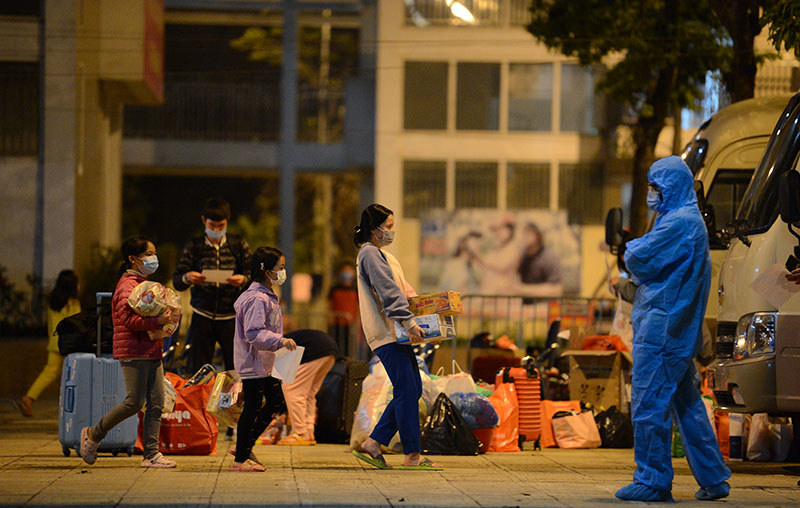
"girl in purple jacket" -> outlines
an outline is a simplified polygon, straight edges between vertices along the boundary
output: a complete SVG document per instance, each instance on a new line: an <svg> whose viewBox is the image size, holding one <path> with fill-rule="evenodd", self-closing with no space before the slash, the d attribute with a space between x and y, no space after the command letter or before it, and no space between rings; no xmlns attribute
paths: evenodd
<svg viewBox="0 0 800 508"><path fill-rule="evenodd" d="M174 320L176 311L169 308L158 317L142 317L135 313L128 303L128 298L135 287L158 269L158 259L154 243L146 236L136 235L125 240L121 247L122 261L119 280L112 298L113 344L113 357L120 361L127 392L126 398L102 417L95 426L83 428L81 434L81 456L86 463L93 464L96 460L99 443L113 427L139 412L145 402L147 407L144 415L143 436L144 459L141 467L174 468L177 464L157 451L164 391L162 357L162 339L150 339L147 331L159 329L166 323Z"/></svg>
<svg viewBox="0 0 800 508"><path fill-rule="evenodd" d="M236 321L234 341L234 363L236 371L242 379L243 409L238 422L235 459L230 470L240 472L260 472L266 470L251 452L255 442L271 421L275 397L282 397L279 385L270 378L274 362L274 352L283 347L293 351L297 346L292 339L284 338L281 311L278 298L272 287L281 285L286 281L285 258L280 250L269 247L259 247L253 254L251 260L251 286L235 301ZM267 402L263 403L266 395Z"/></svg>

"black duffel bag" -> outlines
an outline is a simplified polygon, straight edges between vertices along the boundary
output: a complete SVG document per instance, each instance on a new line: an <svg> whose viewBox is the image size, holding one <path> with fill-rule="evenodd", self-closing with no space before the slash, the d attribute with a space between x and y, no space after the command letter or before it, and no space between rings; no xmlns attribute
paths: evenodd
<svg viewBox="0 0 800 508"><path fill-rule="evenodd" d="M98 307L91 307L77 314L65 318L58 323L56 329L59 351L62 356L78 352L97 353L97 339ZM113 345L113 327L111 313L111 304L100 304L101 336L101 354L111 354Z"/></svg>

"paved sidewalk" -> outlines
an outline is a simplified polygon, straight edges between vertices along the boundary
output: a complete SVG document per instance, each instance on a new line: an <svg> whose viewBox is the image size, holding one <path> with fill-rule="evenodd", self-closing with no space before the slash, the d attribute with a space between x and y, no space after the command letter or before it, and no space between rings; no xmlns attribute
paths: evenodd
<svg viewBox="0 0 800 508"><path fill-rule="evenodd" d="M232 457L223 451L233 443L220 439L216 456L176 456L177 470L150 470L138 467L141 457L101 455L93 466L88 466L74 455L64 458L57 437L56 402L49 401L36 404L37 418L23 419L5 402L0 409L0 505L125 506L290 506L305 505L328 506L458 507L465 506L591 506L626 505L614 499L614 491L630 482L633 469L632 450L569 450L549 449L539 452L497 453L471 457L434 457L447 468L443 472L377 471L355 460L345 445L320 445L313 447L256 446L255 452L269 468L265 473L228 473ZM800 506L797 465L733 463L732 495L724 501L727 507L777 507ZM673 495L684 506L711 506L694 500L696 485L684 460L674 460L676 474ZM401 456L388 456L389 463L400 464Z"/></svg>

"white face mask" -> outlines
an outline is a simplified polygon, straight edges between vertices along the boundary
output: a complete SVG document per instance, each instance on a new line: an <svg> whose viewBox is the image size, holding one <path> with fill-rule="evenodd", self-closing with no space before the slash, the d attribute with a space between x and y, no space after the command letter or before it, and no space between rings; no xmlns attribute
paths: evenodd
<svg viewBox="0 0 800 508"><path fill-rule="evenodd" d="M386 246L390 245L393 241L395 236L395 230L384 230L380 228L376 228L382 232L382 238L378 240L382 246Z"/></svg>
<svg viewBox="0 0 800 508"><path fill-rule="evenodd" d="M158 269L159 265L159 261L156 255L147 256L140 258L142 260L143 264L139 271L145 275L149 275L153 273Z"/></svg>
<svg viewBox="0 0 800 508"><path fill-rule="evenodd" d="M273 271L273 272L277 277L277 279L273 280L271 279L272 284L274 284L278 286L280 286L284 284L287 278L286 270L284 268L283 270L277 271Z"/></svg>

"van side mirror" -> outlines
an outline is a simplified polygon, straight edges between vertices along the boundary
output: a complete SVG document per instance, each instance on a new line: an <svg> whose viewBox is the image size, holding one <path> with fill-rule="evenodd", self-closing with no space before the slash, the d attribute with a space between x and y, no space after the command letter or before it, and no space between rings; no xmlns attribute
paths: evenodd
<svg viewBox="0 0 800 508"><path fill-rule="evenodd" d="M621 208L612 208L607 215L605 226L605 241L609 246L612 254L618 254L619 248L625 243L625 236L622 228L623 222L623 212Z"/></svg>
<svg viewBox="0 0 800 508"><path fill-rule="evenodd" d="M800 222L800 173L794 170L791 170L784 173L780 176L779 195L779 207L781 219L788 224L796 224Z"/></svg>
<svg viewBox="0 0 800 508"><path fill-rule="evenodd" d="M704 185L702 181L696 180L694 182L694 189L698 202L698 206L701 211L705 209L705 202Z"/></svg>

